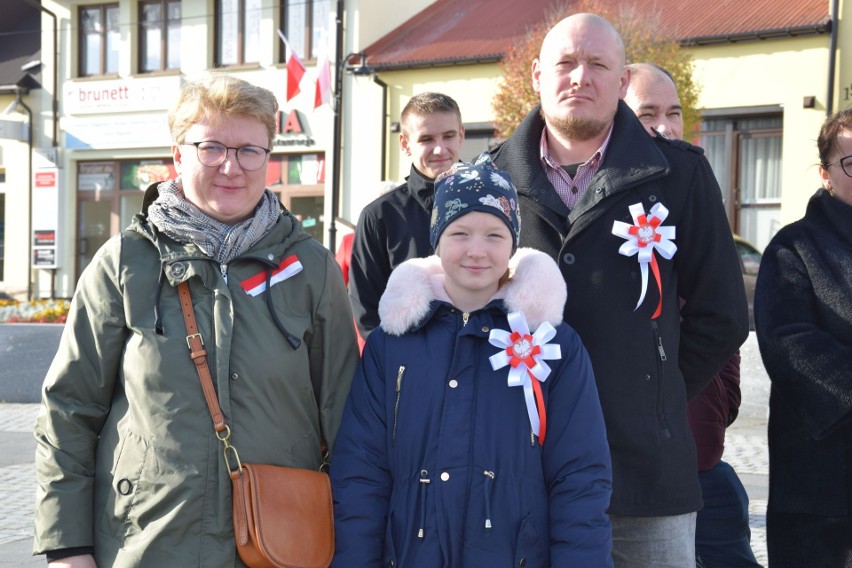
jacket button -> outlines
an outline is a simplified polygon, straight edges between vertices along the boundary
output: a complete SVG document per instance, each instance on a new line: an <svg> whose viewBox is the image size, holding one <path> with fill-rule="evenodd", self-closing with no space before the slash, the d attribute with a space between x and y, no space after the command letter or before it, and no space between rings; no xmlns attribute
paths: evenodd
<svg viewBox="0 0 852 568"><path fill-rule="evenodd" d="M455 379L453 379L449 381L449 387L453 389L457 388L458 386L458 381Z"/></svg>
<svg viewBox="0 0 852 568"><path fill-rule="evenodd" d="M646 381L650 381L651 380L651 376L650 374L646 374L644 378Z"/></svg>
<svg viewBox="0 0 852 568"><path fill-rule="evenodd" d="M274 259L274 258L273 254L268 254L267 257L269 261L270 259L270 261Z"/></svg>
<svg viewBox="0 0 852 568"><path fill-rule="evenodd" d="M235 381L239 379L239 374L235 372L231 374L231 379Z"/></svg>
<svg viewBox="0 0 852 568"><path fill-rule="evenodd" d="M481 330L484 333L488 333L490 330L491 329L487 326L483 326L482 325Z"/></svg>
<svg viewBox="0 0 852 568"><path fill-rule="evenodd" d="M575 256L571 253L565 253L562 258L564 263L570 265L574 264L575 260Z"/></svg>
<svg viewBox="0 0 852 568"><path fill-rule="evenodd" d="M649 202L654 203L657 201L657 197L654 195L650 195L648 198Z"/></svg>
<svg viewBox="0 0 852 568"><path fill-rule="evenodd" d="M130 494L133 489L132 483L126 478L123 478L118 481L117 486L118 493L125 496Z"/></svg>
<svg viewBox="0 0 852 568"><path fill-rule="evenodd" d="M519 566L522 568L526 566L526 560L525 558L521 558L519 561Z"/></svg>
<svg viewBox="0 0 852 568"><path fill-rule="evenodd" d="M448 481L450 477L450 474L447 472L442 472L440 476L441 480L444 481Z"/></svg>

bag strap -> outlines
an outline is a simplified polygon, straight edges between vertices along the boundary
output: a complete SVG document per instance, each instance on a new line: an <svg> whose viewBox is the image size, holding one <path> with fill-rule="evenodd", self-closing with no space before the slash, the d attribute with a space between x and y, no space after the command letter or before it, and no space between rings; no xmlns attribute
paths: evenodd
<svg viewBox="0 0 852 568"><path fill-rule="evenodd" d="M222 442L224 458L229 471L232 478L239 475L242 469L241 463L235 447L229 443L230 431L220 407L206 358L207 353L204 347L203 339L198 330L190 293L188 282L183 280L177 287L187 334L186 341L190 356L195 366L212 420L217 438ZM236 468L231 467L230 454L235 458Z"/></svg>

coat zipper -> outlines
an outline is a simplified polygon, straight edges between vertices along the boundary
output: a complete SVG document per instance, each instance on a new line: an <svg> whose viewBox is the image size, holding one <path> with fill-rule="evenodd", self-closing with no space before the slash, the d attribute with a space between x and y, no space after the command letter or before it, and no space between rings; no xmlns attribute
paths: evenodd
<svg viewBox="0 0 852 568"><path fill-rule="evenodd" d="M484 489L485 509L485 518L484 529L492 529L490 498L490 485L489 481L493 481L495 477L495 473L486 469L483 473L485 480L483 485Z"/></svg>
<svg viewBox="0 0 852 568"><path fill-rule="evenodd" d="M466 325L468 322L470 315L471 314L467 312L463 312L462 315L463 322L463 326L467 326Z"/></svg>
<svg viewBox="0 0 852 568"><path fill-rule="evenodd" d="M419 481L421 490L420 491L420 505L421 507L420 526L416 536L420 539L424 538L426 515L426 488L431 482L428 476L428 471L424 469L420 471L420 477Z"/></svg>
<svg viewBox="0 0 852 568"><path fill-rule="evenodd" d="M401 392L401 388L404 375L406 368L404 365L399 365L395 388L395 398L394 413L392 433L392 442L394 446L396 442L398 415Z"/></svg>
<svg viewBox="0 0 852 568"><path fill-rule="evenodd" d="M228 276L227 272L228 268L228 264L223 263L221 264L220 265L220 271L224 279L226 285L228 282Z"/></svg>
<svg viewBox="0 0 852 568"><path fill-rule="evenodd" d="M656 410L659 424L666 437L670 437L670 433L663 415L663 395L664 373L664 362L668 360L663 346L661 334L656 320L651 319L651 326L654 338L654 345L658 355L657 360L658 381L657 392L657 399Z"/></svg>

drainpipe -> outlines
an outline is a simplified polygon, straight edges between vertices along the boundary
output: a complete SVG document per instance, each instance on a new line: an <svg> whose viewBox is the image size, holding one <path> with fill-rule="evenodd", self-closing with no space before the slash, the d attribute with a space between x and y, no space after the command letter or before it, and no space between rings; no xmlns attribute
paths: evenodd
<svg viewBox="0 0 852 568"><path fill-rule="evenodd" d="M839 17L838 13L839 5L839 0L832 0L831 13L831 21L830 44L829 59L828 80L826 104L826 116L829 117L833 114L835 75L836 69L836 54L838 39L838 25Z"/></svg>
<svg viewBox="0 0 852 568"><path fill-rule="evenodd" d="M382 91L382 100L381 153L381 170L382 181L388 180L387 163L387 152L388 124L389 120L388 113L388 85L384 82L374 73L372 78L374 83L381 87Z"/></svg>
<svg viewBox="0 0 852 568"><path fill-rule="evenodd" d="M58 75L59 57L58 34L58 22L56 14L43 6L37 0L24 0L29 4L37 8L51 17L54 23L53 28L53 41L54 53L52 75L52 135L52 145L55 149L58 145Z"/></svg>

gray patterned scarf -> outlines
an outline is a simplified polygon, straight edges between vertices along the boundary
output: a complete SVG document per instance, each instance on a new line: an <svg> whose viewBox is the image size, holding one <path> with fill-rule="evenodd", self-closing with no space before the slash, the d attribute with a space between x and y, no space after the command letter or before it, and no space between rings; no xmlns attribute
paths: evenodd
<svg viewBox="0 0 852 568"><path fill-rule="evenodd" d="M269 190L265 190L255 209L253 216L235 225L228 225L212 218L185 198L179 178L158 184L159 197L148 207L148 219L158 230L180 243L184 244L193 243L204 253L221 264L226 264L246 251L263 237L276 223L280 215L277 198Z"/></svg>

